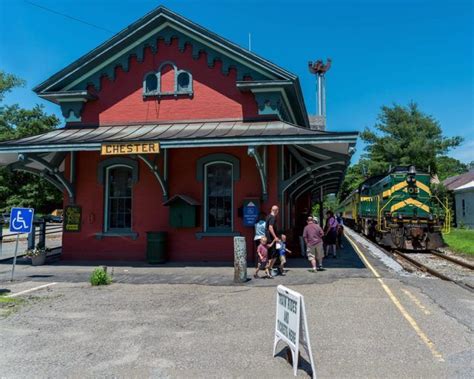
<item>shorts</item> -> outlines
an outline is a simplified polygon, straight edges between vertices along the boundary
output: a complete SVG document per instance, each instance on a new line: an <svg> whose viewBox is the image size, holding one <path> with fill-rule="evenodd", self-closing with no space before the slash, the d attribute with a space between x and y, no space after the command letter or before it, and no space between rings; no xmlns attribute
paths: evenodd
<svg viewBox="0 0 474 379"><path fill-rule="evenodd" d="M262 261L260 262L259 263L258 267L260 270L264 270L268 268L268 263L270 262L266 261Z"/></svg>
<svg viewBox="0 0 474 379"><path fill-rule="evenodd" d="M284 265L286 262L286 257L285 255L281 255L280 253L280 263Z"/></svg>
<svg viewBox="0 0 474 379"><path fill-rule="evenodd" d="M323 245L324 244L320 243L315 246L308 246L307 249L307 258L310 262L311 261L315 259L317 260L321 260L323 257L324 256Z"/></svg>
<svg viewBox="0 0 474 379"><path fill-rule="evenodd" d="M279 253L274 246L273 246L268 249L268 254L270 259L276 259L279 255Z"/></svg>

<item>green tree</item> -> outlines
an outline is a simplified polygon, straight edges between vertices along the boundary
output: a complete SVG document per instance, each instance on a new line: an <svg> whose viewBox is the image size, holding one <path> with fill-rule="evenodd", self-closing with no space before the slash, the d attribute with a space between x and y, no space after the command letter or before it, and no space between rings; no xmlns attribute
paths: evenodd
<svg viewBox="0 0 474 379"><path fill-rule="evenodd" d="M394 105L391 107L383 106L374 129L366 128L361 135L362 140L367 144L365 148L366 152L363 157L368 160L368 174L371 176L386 173L391 166L403 165L401 166L414 165L419 169L434 174L438 172L437 158L446 154L450 149L460 145L463 139L457 136L450 138L443 136L441 127L438 121L420 111L415 103L411 103L407 106Z"/></svg>
<svg viewBox="0 0 474 379"><path fill-rule="evenodd" d="M47 132L54 129L59 125L60 121L55 115L47 115L41 105L37 105L30 109L21 108L18 104L8 105L3 104L3 100L6 94L11 91L16 87L22 86L26 83L21 79L13 75L0 71L0 141L21 138ZM61 206L62 198L62 193L43 179L28 173L18 172L11 172L4 167L0 167L0 211L6 211L13 206L28 206L35 207L38 212L47 212L54 208Z"/></svg>
<svg viewBox="0 0 474 379"><path fill-rule="evenodd" d="M339 192L339 199L342 200L344 199L362 183L367 177L367 172L368 162L362 158L358 163L354 164L348 168L343 182L341 188Z"/></svg>
<svg viewBox="0 0 474 379"><path fill-rule="evenodd" d="M450 149L460 145L463 139L459 137L448 138L443 136L439 123L433 118L421 112L415 103L411 103L407 106L394 105L391 107L383 106L373 131L367 127L361 135L362 140L366 143L365 152L359 162L349 167L338 196L342 201L367 178L376 175L385 174L392 167L399 165L403 166L414 165L421 170L439 175L439 179L443 180L447 177L466 171L466 166L454 158L450 158L445 155Z"/></svg>
<svg viewBox="0 0 474 379"><path fill-rule="evenodd" d="M469 165L465 164L454 158L445 156L442 156L437 158L436 162L438 179L442 181L449 177L461 174L467 172L469 169Z"/></svg>

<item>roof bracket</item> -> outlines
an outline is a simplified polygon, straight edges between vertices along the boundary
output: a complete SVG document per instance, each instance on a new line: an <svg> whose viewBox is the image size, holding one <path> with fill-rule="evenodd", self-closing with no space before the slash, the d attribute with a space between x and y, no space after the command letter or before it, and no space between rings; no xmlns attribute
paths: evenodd
<svg viewBox="0 0 474 379"><path fill-rule="evenodd" d="M10 165L10 169L28 172L43 177L61 191L67 191L69 198L69 203L73 204L75 200L75 192L71 183L64 177L64 173L60 171L60 166L64 160L66 153L62 152L59 152L54 154L50 161L48 161L42 157L36 154L18 154L18 161ZM30 162L35 162L43 168L41 169L37 169L27 166Z"/></svg>
<svg viewBox="0 0 474 379"><path fill-rule="evenodd" d="M152 172L160 185L162 189L163 195L163 201L167 201L168 199L168 185L167 180L165 180L158 169L158 164L157 166L156 162L150 160L149 158L142 154L138 154L137 157L142 160L145 164Z"/></svg>
<svg viewBox="0 0 474 379"><path fill-rule="evenodd" d="M258 146L248 146L248 155L256 160L256 165L260 175L262 186L262 201L268 200L267 176L266 157L266 146L263 147L264 151L263 150L264 157L262 157L258 150Z"/></svg>

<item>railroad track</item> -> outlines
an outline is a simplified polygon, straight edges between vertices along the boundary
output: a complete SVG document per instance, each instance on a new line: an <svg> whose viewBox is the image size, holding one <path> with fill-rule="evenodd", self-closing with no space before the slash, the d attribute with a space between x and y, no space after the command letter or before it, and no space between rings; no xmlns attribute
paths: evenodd
<svg viewBox="0 0 474 379"><path fill-rule="evenodd" d="M430 274L444 280L452 282L474 293L474 280L472 283L468 283L462 279L469 277L474 277L474 265L471 264L435 251L430 251L423 253L406 253L396 249L395 249L388 253L408 263L417 268L417 269ZM436 261L444 261L443 265L437 265L443 267L442 273L438 267L436 267ZM434 265L430 263L435 263Z"/></svg>

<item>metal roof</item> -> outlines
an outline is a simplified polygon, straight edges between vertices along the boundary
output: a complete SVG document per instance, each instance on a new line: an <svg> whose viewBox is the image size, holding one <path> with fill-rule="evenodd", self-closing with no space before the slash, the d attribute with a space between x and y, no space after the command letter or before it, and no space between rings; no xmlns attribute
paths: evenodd
<svg viewBox="0 0 474 379"><path fill-rule="evenodd" d="M0 153L13 152L37 152L62 151L100 150L100 144L118 142L159 141L163 148L223 146L276 145L299 144L313 144L338 143L347 144L347 149L355 144L358 132L327 132L311 130L281 121L255 121L247 122L242 120L232 121L217 121L207 121L179 122L144 124L131 124L108 126L84 127L67 127L46 133L17 140L6 141L0 143Z"/></svg>
<svg viewBox="0 0 474 379"><path fill-rule="evenodd" d="M474 169L462 174L454 176L448 178L443 181L443 185L448 189L451 190L455 190L464 185L474 180Z"/></svg>

